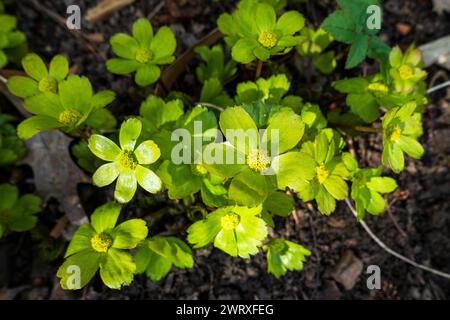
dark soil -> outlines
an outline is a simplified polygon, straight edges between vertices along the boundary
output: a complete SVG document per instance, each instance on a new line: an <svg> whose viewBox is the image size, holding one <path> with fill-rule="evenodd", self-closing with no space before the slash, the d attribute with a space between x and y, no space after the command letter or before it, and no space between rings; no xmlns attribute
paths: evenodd
<svg viewBox="0 0 450 320"><path fill-rule="evenodd" d="M48 263L38 255L39 240L29 234L16 234L0 241L0 287L9 288L0 292L5 297L27 299L58 299L73 298L98 299L450 299L450 282L406 264L382 250L358 224L344 203L340 204L337 211L330 217L321 216L318 212L309 210L304 204L298 202L298 209L294 217L276 220L275 234L301 243L313 251L303 271L290 273L279 280L268 274L265 259L262 254L248 260L232 258L218 250L208 249L196 251L195 266L192 270L173 270L166 279L154 284L144 277L137 277L132 285L120 291L109 290L97 279L84 290L75 294L62 292L56 284L55 274L61 258ZM426 149L426 155L419 161L408 158L406 170L398 176L399 189L388 197L390 211L378 217L368 216L365 220L372 229L388 246L414 260L446 272L450 272L450 205L448 198L450 191L449 157L450 151L450 90L432 94L424 116L425 133L421 140ZM96 89L114 89L119 97L111 108L119 120L130 114L137 114L140 103L147 93L136 89L131 78L115 76L106 71L104 61L89 49L86 42L72 35L45 14L37 11L29 1L16 1L10 11L18 16L20 28L27 34L31 51L38 53L48 60L59 52L69 57L77 73L88 76ZM188 3L185 8L169 10L163 6L157 13L152 12L159 1L142 0L117 12L107 19L92 25L83 22L82 31L85 35L102 34L105 40L92 43L102 53L111 56L107 39L116 32L129 32L132 23L138 16L151 15L152 25L170 24L178 38L178 56L197 40L211 31L219 14L232 8L234 1L172 0L166 3ZM382 37L392 45L400 44L403 48L412 42L422 44L444 36L450 29L450 16L446 14L440 16L433 12L432 2L424 0L391 1L384 1L385 19ZM340 259L346 253L354 256L354 260L363 262L363 270L352 289L347 290L333 278L333 274ZM355 148L367 166L379 164L381 145L380 137L366 135L354 139ZM293 6L304 13L308 21L317 25L333 8L334 1L319 0ZM97 199L112 199L110 189L100 190L87 186L79 186L84 208L89 212L102 203ZM18 181L24 192L33 190L32 172L28 167L18 167L10 173L1 172L2 180ZM295 69L290 69L294 93L307 89L317 90L317 84L324 81L320 75L314 75L310 83ZM39 2L59 15L64 16L68 4L80 4L83 13L94 5L94 1L67 1L45 0ZM61 214L55 201L50 201L41 215L40 233L47 233ZM195 67L194 62L176 83L174 89L194 95L197 91L193 71ZM381 268L382 290L367 290L365 269L370 265L377 265ZM164 218L152 232L161 231L175 221L185 221L178 217ZM429 82L438 71L444 78L449 76L447 71L432 66L429 70ZM408 24L413 28L405 36L398 32L398 23ZM161 209L165 203L158 203L152 210ZM144 210L138 210L139 217L149 213ZM316 101L324 108L328 105L322 101ZM126 212L136 212L131 205Z"/></svg>

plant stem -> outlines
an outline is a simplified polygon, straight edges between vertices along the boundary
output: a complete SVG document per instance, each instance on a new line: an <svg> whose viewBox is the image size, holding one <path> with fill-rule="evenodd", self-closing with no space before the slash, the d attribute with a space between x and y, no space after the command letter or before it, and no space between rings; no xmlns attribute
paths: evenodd
<svg viewBox="0 0 450 320"><path fill-rule="evenodd" d="M255 76L255 80L256 80L261 76L263 65L263 61L258 59L258 60Z"/></svg>
<svg viewBox="0 0 450 320"><path fill-rule="evenodd" d="M362 126L356 126L351 128L355 130L356 131L370 133L382 133L383 131L383 129L381 128L368 127Z"/></svg>

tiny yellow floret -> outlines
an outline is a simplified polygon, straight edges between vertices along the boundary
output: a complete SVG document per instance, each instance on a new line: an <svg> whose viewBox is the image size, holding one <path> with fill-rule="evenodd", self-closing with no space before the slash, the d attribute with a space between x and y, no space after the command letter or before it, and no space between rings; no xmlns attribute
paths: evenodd
<svg viewBox="0 0 450 320"><path fill-rule="evenodd" d="M140 48L136 51L136 55L135 57L138 62L144 64L148 63L151 60L152 56L152 52L149 50L145 48Z"/></svg>
<svg viewBox="0 0 450 320"><path fill-rule="evenodd" d="M399 125L395 125L391 130L390 136L389 138L391 142L395 142L396 141L400 138L401 134L401 129Z"/></svg>
<svg viewBox="0 0 450 320"><path fill-rule="evenodd" d="M48 77L46 77L39 81L39 83L38 88L40 92L46 92L57 93L57 82L54 78Z"/></svg>
<svg viewBox="0 0 450 320"><path fill-rule="evenodd" d="M260 33L259 32L258 42L264 46L266 48L272 48L276 46L278 40L276 35L274 32L270 31L264 31Z"/></svg>
<svg viewBox="0 0 450 320"><path fill-rule="evenodd" d="M76 125L81 118L82 118L82 114L77 110L73 109L68 109L64 111L58 116L58 121L66 126L72 126Z"/></svg>
<svg viewBox="0 0 450 320"><path fill-rule="evenodd" d="M208 172L206 168L201 164L195 164L192 166L192 170L195 175L200 176L205 176Z"/></svg>
<svg viewBox="0 0 450 320"><path fill-rule="evenodd" d="M413 71L412 67L411 67L407 65L402 65L399 69L399 73L400 77L404 80L406 80L410 79L413 75Z"/></svg>
<svg viewBox="0 0 450 320"><path fill-rule="evenodd" d="M221 227L226 230L234 230L237 226L239 223L239 218L237 214L231 213L232 214L227 214L222 217L221 218Z"/></svg>
<svg viewBox="0 0 450 320"><path fill-rule="evenodd" d="M324 164L323 163L316 167L316 172L318 180L320 184L323 184L329 175L329 173Z"/></svg>
<svg viewBox="0 0 450 320"><path fill-rule="evenodd" d="M94 250L101 253L104 253L108 251L112 244L112 237L104 233L100 233L93 236L90 241L91 241L91 245Z"/></svg>
<svg viewBox="0 0 450 320"><path fill-rule="evenodd" d="M133 151L129 150L123 150L120 154L117 159L117 161L121 169L126 170L134 170L138 164L138 162L136 156L135 156Z"/></svg>
<svg viewBox="0 0 450 320"><path fill-rule="evenodd" d="M270 156L268 154L266 150L262 149L254 149L249 151L249 153L247 157L247 165L253 170L257 172L261 172L269 167L271 162Z"/></svg>

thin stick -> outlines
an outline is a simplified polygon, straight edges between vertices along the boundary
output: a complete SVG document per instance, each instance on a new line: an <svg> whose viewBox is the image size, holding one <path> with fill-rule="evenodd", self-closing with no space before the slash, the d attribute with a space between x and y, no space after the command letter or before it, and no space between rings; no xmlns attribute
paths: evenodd
<svg viewBox="0 0 450 320"><path fill-rule="evenodd" d="M427 94L429 94L442 89L446 87L450 86L450 80L448 81L447 81L441 84L435 86L427 90Z"/></svg>
<svg viewBox="0 0 450 320"><path fill-rule="evenodd" d="M258 62L255 75L255 80L257 80L261 75L263 66L263 62L262 60L258 60Z"/></svg>
<svg viewBox="0 0 450 320"><path fill-rule="evenodd" d="M225 109L221 107L210 103L202 102L197 102L196 104L202 105L208 107L212 108L221 112L223 112Z"/></svg>
<svg viewBox="0 0 450 320"><path fill-rule="evenodd" d="M367 225L364 221L358 221L372 239L384 250L390 254L403 261L413 266L429 272L442 277L450 280L450 274L434 269L418 263L398 253L390 248L377 237ZM354 215L357 216L357 213L352 204L348 198L345 200L347 205Z"/></svg>
<svg viewBox="0 0 450 320"><path fill-rule="evenodd" d="M0 75L0 81L4 83L5 85L7 83L7 79L4 77Z"/></svg>

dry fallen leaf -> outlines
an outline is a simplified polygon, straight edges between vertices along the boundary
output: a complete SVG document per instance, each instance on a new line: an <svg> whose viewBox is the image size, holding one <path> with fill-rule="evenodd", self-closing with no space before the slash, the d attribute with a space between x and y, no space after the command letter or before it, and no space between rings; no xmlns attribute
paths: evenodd
<svg viewBox="0 0 450 320"><path fill-rule="evenodd" d="M400 22L396 24L396 28L399 33L404 36L408 35L412 29L412 27L411 25L407 23L402 23Z"/></svg>
<svg viewBox="0 0 450 320"><path fill-rule="evenodd" d="M81 224L88 222L77 191L77 185L80 183L90 183L90 178L84 174L71 158L69 152L69 146L72 139L60 131L54 130L53 131L41 132L25 142L28 150L28 156L20 162L29 165L33 168L35 183L38 195L46 202L51 198L58 200L61 207L73 227L77 227Z"/></svg>

